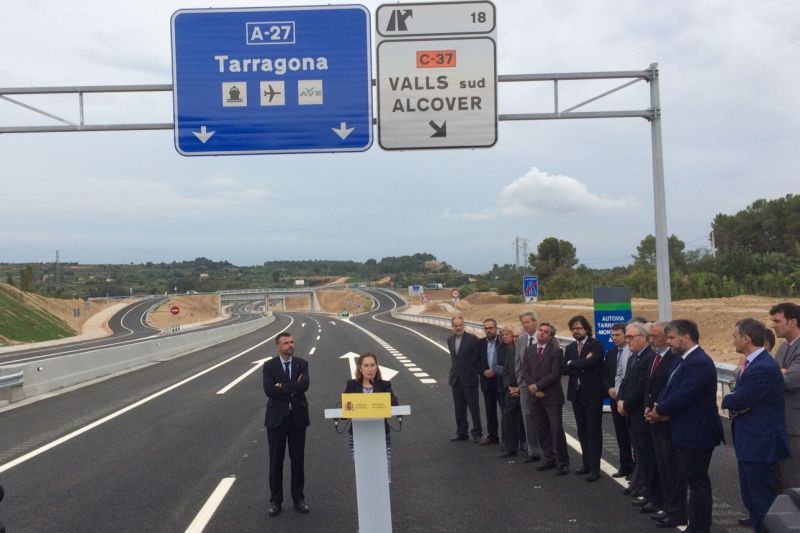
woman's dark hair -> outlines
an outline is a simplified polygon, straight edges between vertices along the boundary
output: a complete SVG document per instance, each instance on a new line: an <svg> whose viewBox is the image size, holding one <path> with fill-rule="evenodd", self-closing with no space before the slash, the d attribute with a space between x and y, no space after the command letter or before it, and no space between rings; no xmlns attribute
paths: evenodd
<svg viewBox="0 0 800 533"><path fill-rule="evenodd" d="M370 352L363 352L359 357L356 362L356 373L355 378L359 383L363 382L363 375L361 371L361 366L363 361L368 358L372 358L375 362L376 366L376 371L375 380L381 380L380 367L378 364L378 360L376 355Z"/></svg>

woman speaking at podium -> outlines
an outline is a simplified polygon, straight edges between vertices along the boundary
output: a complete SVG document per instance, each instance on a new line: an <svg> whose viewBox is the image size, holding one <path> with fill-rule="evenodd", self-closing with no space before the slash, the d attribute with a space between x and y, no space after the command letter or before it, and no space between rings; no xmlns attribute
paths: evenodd
<svg viewBox="0 0 800 533"><path fill-rule="evenodd" d="M369 352L365 352L360 355L356 363L355 378L347 381L345 393L389 393L391 396L391 405L394 406L398 405L398 400L394 393L390 382L381 379L380 369L378 365L377 356ZM391 482L391 454L392 446L388 422L385 421L385 426L387 461L389 472L389 482ZM354 445L352 431L352 427L349 428L349 449L351 457L354 457Z"/></svg>

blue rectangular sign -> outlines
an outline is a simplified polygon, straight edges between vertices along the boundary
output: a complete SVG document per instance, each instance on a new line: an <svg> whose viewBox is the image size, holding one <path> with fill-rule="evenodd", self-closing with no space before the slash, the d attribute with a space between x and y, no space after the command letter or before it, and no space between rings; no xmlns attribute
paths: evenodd
<svg viewBox="0 0 800 533"><path fill-rule="evenodd" d="M370 12L361 5L307 7L179 10L172 15L172 44L175 145L178 152L186 156L279 153L365 151L373 142Z"/></svg>
<svg viewBox="0 0 800 533"><path fill-rule="evenodd" d="M526 298L538 298L538 276L523 276L523 293Z"/></svg>

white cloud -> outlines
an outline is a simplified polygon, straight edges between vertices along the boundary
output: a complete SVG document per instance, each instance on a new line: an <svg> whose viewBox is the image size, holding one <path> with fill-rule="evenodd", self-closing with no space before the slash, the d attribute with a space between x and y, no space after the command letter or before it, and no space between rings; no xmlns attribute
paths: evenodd
<svg viewBox="0 0 800 533"><path fill-rule="evenodd" d="M567 212L592 211L611 208L629 207L633 205L631 197L609 198L593 193L584 184L572 177L555 174L549 174L534 167L530 171L503 188L500 194L499 203L502 214L506 216L518 216L544 212L551 212L562 213Z"/></svg>

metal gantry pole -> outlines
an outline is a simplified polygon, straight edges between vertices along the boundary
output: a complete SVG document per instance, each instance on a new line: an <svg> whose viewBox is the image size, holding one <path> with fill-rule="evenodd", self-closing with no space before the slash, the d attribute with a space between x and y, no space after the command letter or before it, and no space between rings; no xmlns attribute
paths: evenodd
<svg viewBox="0 0 800 533"><path fill-rule="evenodd" d="M654 200L656 255L657 285L659 320L668 321L672 319L671 293L666 212L666 206L662 141L658 63L653 63L649 66L652 73L650 80L650 97L653 116L651 120L651 134Z"/></svg>

